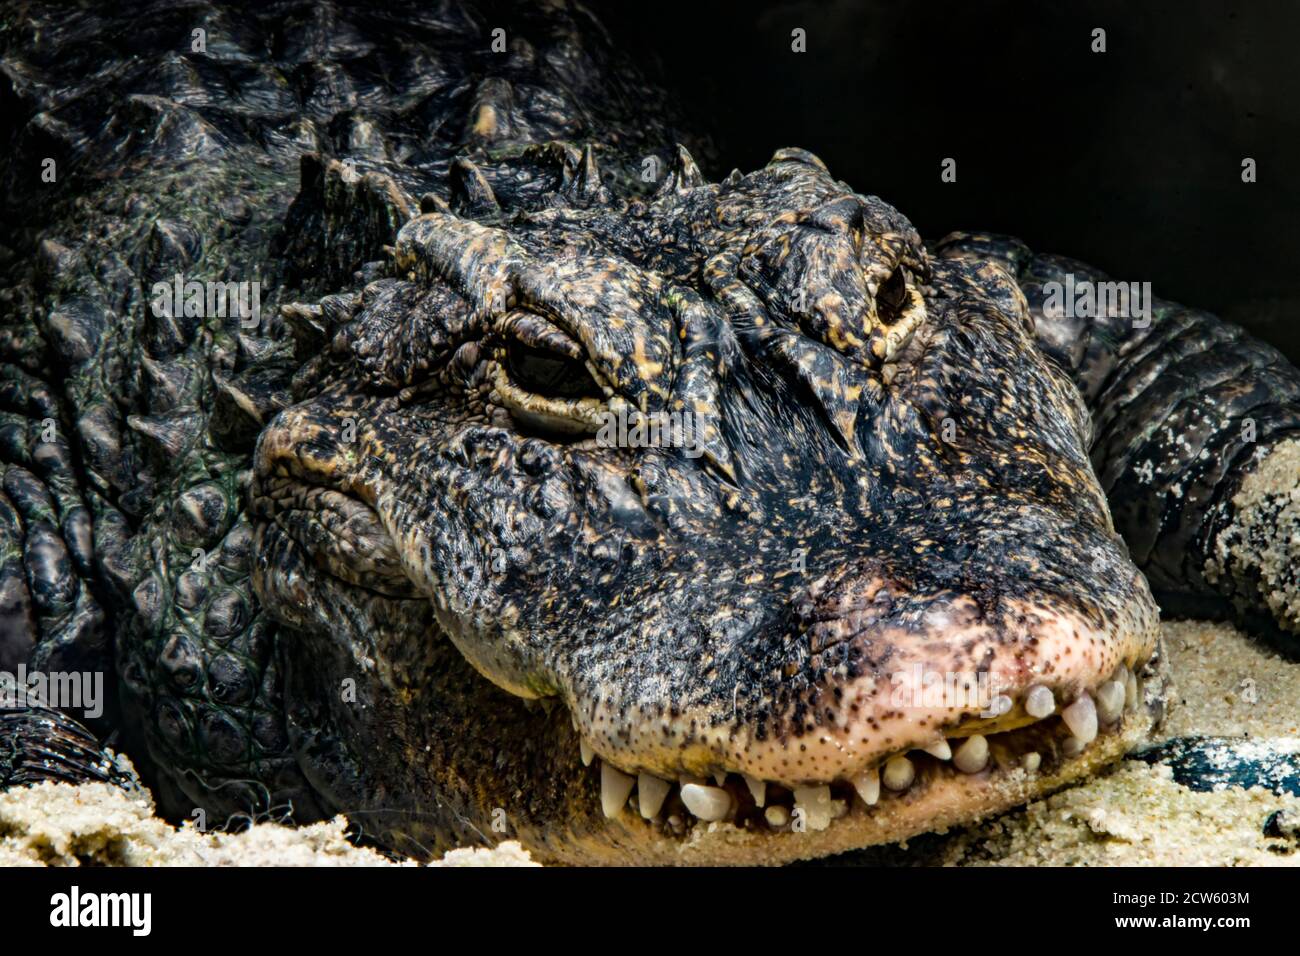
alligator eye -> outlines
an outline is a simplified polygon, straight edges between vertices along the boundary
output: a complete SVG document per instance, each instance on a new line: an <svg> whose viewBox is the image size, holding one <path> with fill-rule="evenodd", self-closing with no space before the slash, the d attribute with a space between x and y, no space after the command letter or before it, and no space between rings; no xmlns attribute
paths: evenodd
<svg viewBox="0 0 1300 956"><path fill-rule="evenodd" d="M588 397L600 398L603 394L583 362L551 350L530 346L513 339L507 347L506 361L509 377L520 389L546 397L573 399Z"/></svg>
<svg viewBox="0 0 1300 956"><path fill-rule="evenodd" d="M891 323L900 317L909 300L906 284L905 270L901 267L896 269L879 289L877 296L878 309L887 323Z"/></svg>

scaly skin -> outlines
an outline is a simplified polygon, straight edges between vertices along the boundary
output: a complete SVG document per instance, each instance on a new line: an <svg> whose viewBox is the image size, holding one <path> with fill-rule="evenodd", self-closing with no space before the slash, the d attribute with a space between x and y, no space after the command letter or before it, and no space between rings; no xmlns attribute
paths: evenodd
<svg viewBox="0 0 1300 956"><path fill-rule="evenodd" d="M954 236L928 249L900 212L835 180L815 156L786 148L761 170L705 182L663 105L580 10L462 11L404 17L263 4L245 20L191 11L153 17L129 59L57 90L46 80L59 58L100 63L96 13L5 33L7 93L27 109L7 177L31 176L44 149L58 149L74 186L16 188L11 204L29 228L8 239L5 335L0 663L118 669L121 710L109 716L168 813L209 818L287 808L301 821L346 811L371 840L412 854L517 837L544 859L577 862L782 862L900 838L999 811L1094 771L1143 738L1162 715L1166 689L1148 573L1164 592L1229 599L1267 612L1248 581L1202 573L1253 457L1230 445L1241 415L1261 418L1258 454L1300 426L1300 372L1211 317L1161 305L1149 330L1114 315L1081 327L1043 314L1041 282L1072 267L995 236ZM148 305L154 281L261 278L265 319L253 330L228 317L157 315ZM690 442L606 442L601 417L690 413ZM894 697L920 674L979 676L1004 707L990 716L968 700ZM1224 393L1225 423L1202 423L1200 353L1226 342L1241 386ZM1157 452L1196 460L1201 446L1219 456L1186 495L1182 472L1148 464ZM208 24L209 53L191 56L180 45L198 20ZM490 29L500 22L511 47L492 53Z"/></svg>

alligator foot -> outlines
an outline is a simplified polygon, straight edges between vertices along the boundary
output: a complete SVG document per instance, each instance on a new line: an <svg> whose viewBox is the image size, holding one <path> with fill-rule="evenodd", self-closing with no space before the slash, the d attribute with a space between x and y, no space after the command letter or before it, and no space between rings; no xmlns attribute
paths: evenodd
<svg viewBox="0 0 1300 956"><path fill-rule="evenodd" d="M78 722L56 710L38 706L7 707L0 700L0 790L46 781L81 782L107 782L130 789L140 788L140 783L127 762L102 746L96 738Z"/></svg>

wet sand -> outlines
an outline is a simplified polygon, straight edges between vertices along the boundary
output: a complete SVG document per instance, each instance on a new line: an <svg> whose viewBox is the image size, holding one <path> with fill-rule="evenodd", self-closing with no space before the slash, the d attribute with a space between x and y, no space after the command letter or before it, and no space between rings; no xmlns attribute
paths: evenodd
<svg viewBox="0 0 1300 956"><path fill-rule="evenodd" d="M824 862L831 864L960 865L1294 865L1300 862L1300 835L1267 836L1264 825L1279 810L1300 820L1300 796L1279 796L1260 788L1195 792L1173 781L1170 768L1129 759L1089 781L982 823L943 834L929 834L903 844L857 851ZM347 866L399 865L375 852L347 843L344 818L297 829L264 822L241 834L203 834L188 826L177 828L155 817L147 800L104 785L48 785L0 794L0 865L314 865ZM1272 749L1300 753L1300 663L1226 625L1200 622L1166 622L1164 632L1177 694L1162 730L1162 738L1202 735L1239 738L1243 749L1266 744ZM472 866L527 865L532 861L516 842L491 850L461 850L448 854L438 865Z"/></svg>

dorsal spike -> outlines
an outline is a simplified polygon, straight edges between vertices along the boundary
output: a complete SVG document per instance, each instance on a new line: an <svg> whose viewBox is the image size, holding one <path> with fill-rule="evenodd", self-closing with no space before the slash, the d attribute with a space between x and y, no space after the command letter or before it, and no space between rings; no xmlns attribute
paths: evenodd
<svg viewBox="0 0 1300 956"><path fill-rule="evenodd" d="M674 172L673 181L674 187L679 193L705 184L706 181L688 150L681 144L676 145L676 167Z"/></svg>
<svg viewBox="0 0 1300 956"><path fill-rule="evenodd" d="M170 411L185 399L194 374L192 368L182 361L162 361L151 358L147 353L141 357L141 365L148 387L148 398L150 410L156 413Z"/></svg>
<svg viewBox="0 0 1300 956"><path fill-rule="evenodd" d="M260 373L251 373L238 376L229 376L219 372L214 373L213 380L219 394L230 400L231 404L258 425L264 424L272 415L289 405L289 397L284 387L290 375L282 370L266 370Z"/></svg>
<svg viewBox="0 0 1300 956"><path fill-rule="evenodd" d="M320 305L307 303L295 302L281 305L281 315L293 338L295 354L300 360L318 352L326 342L329 330Z"/></svg>
<svg viewBox="0 0 1300 956"><path fill-rule="evenodd" d="M39 243L37 247L36 264L41 275L49 279L62 277L70 273L76 264L79 255L62 243L45 237Z"/></svg>
<svg viewBox="0 0 1300 956"><path fill-rule="evenodd" d="M463 139L481 144L489 144L510 139L514 131L514 90L510 81L502 77L489 77L482 81L475 92L466 121Z"/></svg>
<svg viewBox="0 0 1300 956"><path fill-rule="evenodd" d="M602 181L593 146L589 142L583 149L576 165L571 174L566 177L566 181L562 191L567 199L574 205L584 206L595 203L604 203L609 201L609 193Z"/></svg>
<svg viewBox="0 0 1300 956"><path fill-rule="evenodd" d="M452 164L450 172L451 206L458 214L472 218L489 217L500 213L500 206L490 185L482 171L476 164L461 157Z"/></svg>
<svg viewBox="0 0 1300 956"><path fill-rule="evenodd" d="M46 315L42 324L51 345L62 361L70 366L75 366L87 360L97 352L108 321L105 310L87 297L78 296L61 302Z"/></svg>
<svg viewBox="0 0 1300 956"><path fill-rule="evenodd" d="M241 333L237 336L238 349L240 361L242 367L256 366L272 359L283 351L281 340L269 337L248 335Z"/></svg>
<svg viewBox="0 0 1300 956"><path fill-rule="evenodd" d="M127 419L128 426L137 433L145 437L158 453L172 459L181 454L202 428L202 414L194 406L187 406L164 413L148 416L130 415Z"/></svg>
<svg viewBox="0 0 1300 956"><path fill-rule="evenodd" d="M447 202L440 196L432 192L426 192L419 197L419 209L421 214L436 213L450 213L451 209Z"/></svg>
<svg viewBox="0 0 1300 956"><path fill-rule="evenodd" d="M234 451L251 450L261 429L272 417L292 403L288 388L289 373L285 370L268 367L236 376L214 372L213 381L216 388L213 413L209 422L209 432L220 447Z"/></svg>

